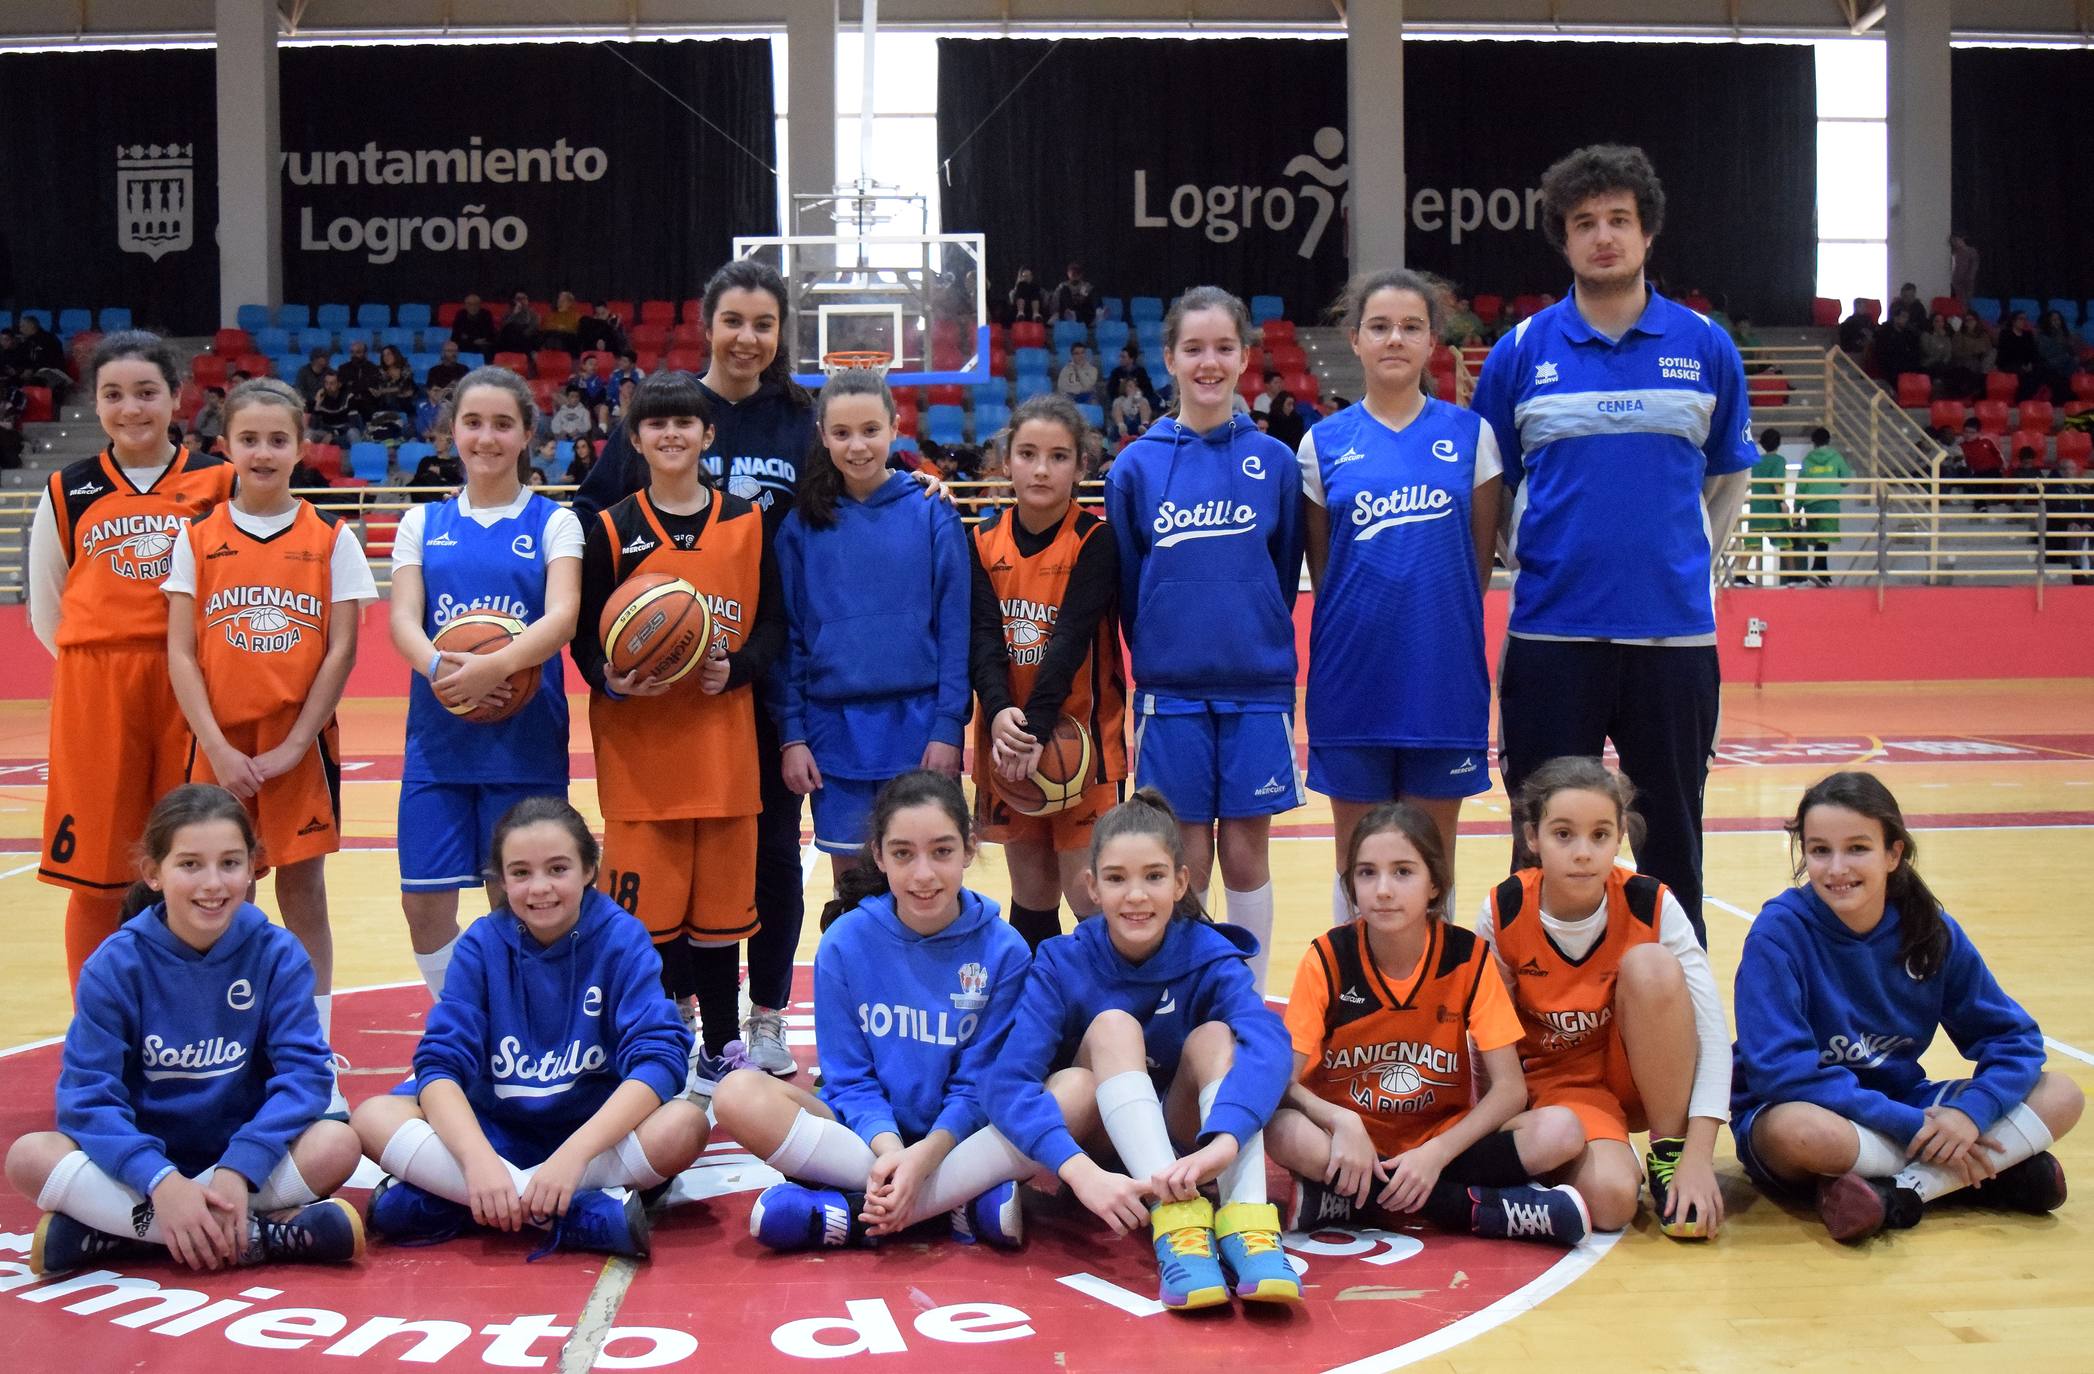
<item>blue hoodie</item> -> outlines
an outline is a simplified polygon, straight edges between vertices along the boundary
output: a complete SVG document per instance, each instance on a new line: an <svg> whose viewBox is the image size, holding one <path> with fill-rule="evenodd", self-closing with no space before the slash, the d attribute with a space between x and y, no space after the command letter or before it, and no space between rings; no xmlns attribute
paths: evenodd
<svg viewBox="0 0 2094 1374"><path fill-rule="evenodd" d="M1122 579L1120 610L1137 690L1179 700L1294 704L1298 669L1293 615L1304 545L1302 501L1297 460L1284 444L1258 431L1249 416L1239 414L1204 436L1183 428L1174 417L1164 417L1122 451L1106 474L1106 517L1117 541Z"/></svg>
<svg viewBox="0 0 2094 1374"><path fill-rule="evenodd" d="M977 1085L1003 1043L1031 959L1027 943L1001 919L997 903L963 888L960 913L951 925L933 936L919 935L897 917L891 895L872 896L838 918L823 935L815 957L815 1025L823 1076L823 1097L842 1122L869 1143L878 1133L893 1132L910 1144L941 1128L962 1140L986 1123Z"/></svg>
<svg viewBox="0 0 2094 1374"><path fill-rule="evenodd" d="M586 891L574 929L545 947L504 907L477 919L457 941L442 995L431 1011L412 1062L417 1086L445 1078L459 1084L476 1114L554 1148L598 1111L623 1080L641 1080L665 1103L683 1091L692 1039L660 985L660 962L643 925L596 888Z"/></svg>
<svg viewBox="0 0 2094 1374"><path fill-rule="evenodd" d="M199 954L168 930L163 904L136 915L90 957L82 972L57 1087L57 1126L101 1169L142 1195L170 1168L190 1176L211 1165L234 1170L258 1188L283 1158L293 1141L327 1111L332 1084L330 1054L315 1011L313 970L297 939L245 903L210 950Z"/></svg>
<svg viewBox="0 0 2094 1374"><path fill-rule="evenodd" d="M959 747L972 707L969 667L972 559L961 519L944 501L927 499L916 480L897 471L864 502L840 495L832 528L814 529L796 511L785 519L775 545L790 632L781 670L773 672L773 702L781 743L805 742L822 772L846 779L883 781L917 766L931 741Z"/></svg>
<svg viewBox="0 0 2094 1374"><path fill-rule="evenodd" d="M802 464L818 439L811 405L790 398L781 384L766 381L755 393L737 403L721 396L699 383L711 405L715 437L701 461L707 482L756 503L772 525L792 506ZM614 426L594 466L573 495L572 508L585 525L593 513L607 509L650 484L650 471L621 425Z"/></svg>
<svg viewBox="0 0 2094 1374"><path fill-rule="evenodd" d="M1950 945L1941 970L1927 979L1913 979L1897 963L1900 917L1893 905L1870 934L1857 937L1808 886L1784 891L1767 903L1747 935L1736 974L1733 1120L1758 1107L1791 1101L1810 1102L1903 1143L1924 1125L1923 1110L1909 1101L1925 1077L1918 1059L1940 1027L1976 1067L1968 1086L1952 1103L1984 1131L2032 1091L2046 1057L2041 1032L2025 1010L2003 992L1962 929L1944 913Z"/></svg>
<svg viewBox="0 0 2094 1374"><path fill-rule="evenodd" d="M1202 1141L1225 1132L1242 1144L1271 1118L1292 1076L1292 1048L1282 1019L1265 1005L1245 960L1257 950L1257 939L1241 928L1174 918L1159 949L1140 965L1129 963L1112 945L1105 917L1082 920L1073 933L1046 940L1038 949L1005 1046L988 1075L986 1097L990 1119L1022 1152L1054 1171L1081 1151L1043 1082L1050 1073L1071 1063L1091 1022L1105 1010L1125 1010L1143 1025L1151 1071L1174 1072L1186 1035L1203 1023L1222 1020L1235 1032L1235 1058L1206 1121Z"/></svg>

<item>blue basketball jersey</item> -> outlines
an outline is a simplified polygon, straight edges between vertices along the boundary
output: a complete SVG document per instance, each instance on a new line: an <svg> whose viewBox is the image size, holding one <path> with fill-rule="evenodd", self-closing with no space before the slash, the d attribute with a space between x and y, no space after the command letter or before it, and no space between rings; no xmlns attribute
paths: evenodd
<svg viewBox="0 0 2094 1374"><path fill-rule="evenodd" d="M1311 622L1305 717L1311 744L1481 750L1487 745L1489 685L1471 520L1473 487L1499 472L1495 440L1475 413L1429 398L1420 414L1402 431L1391 430L1361 404L1344 408L1312 428L1299 447L1306 494L1328 512L1328 555Z"/></svg>
<svg viewBox="0 0 2094 1374"><path fill-rule="evenodd" d="M535 492L518 514L485 525L460 511L457 497L425 508L421 568L425 593L423 628L432 638L456 616L475 610L491 611L533 624L545 613L547 573L546 526L559 507ZM539 690L517 715L495 724L472 724L448 711L419 672L411 678L403 779L412 782L545 784L550 791L564 796L568 778L568 714L561 657L556 654L544 664Z"/></svg>

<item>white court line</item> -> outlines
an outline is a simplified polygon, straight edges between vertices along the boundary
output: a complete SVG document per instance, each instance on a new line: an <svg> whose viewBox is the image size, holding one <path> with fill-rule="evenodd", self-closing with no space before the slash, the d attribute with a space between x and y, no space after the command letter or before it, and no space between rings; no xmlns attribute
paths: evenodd
<svg viewBox="0 0 2094 1374"><path fill-rule="evenodd" d="M37 860L0 873L0 881L9 878L33 871L39 866L38 861Z"/></svg>

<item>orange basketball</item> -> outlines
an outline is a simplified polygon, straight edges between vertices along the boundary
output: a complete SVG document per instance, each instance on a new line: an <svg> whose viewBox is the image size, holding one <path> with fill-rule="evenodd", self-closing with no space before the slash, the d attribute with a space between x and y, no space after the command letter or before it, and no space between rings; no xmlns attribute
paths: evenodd
<svg viewBox="0 0 2094 1374"><path fill-rule="evenodd" d="M1045 744L1030 776L1015 783L991 773L994 788L1014 812L1032 817L1047 817L1072 808L1081 801L1089 780L1093 757L1092 742L1085 728L1077 720L1063 715Z"/></svg>
<svg viewBox="0 0 2094 1374"><path fill-rule="evenodd" d="M713 621L706 601L686 580L668 574L641 573L621 583L608 600L599 623L610 677L634 672L662 683L678 682L709 656L713 638Z"/></svg>
<svg viewBox="0 0 2094 1374"><path fill-rule="evenodd" d="M488 654L504 648L525 631L525 623L512 617L488 611L475 611L459 615L450 620L432 640L434 647L442 652L466 654ZM517 670L509 679L512 692L507 705L486 707L461 706L445 702L447 709L473 723L496 723L512 717L528 703L538 688L543 670L542 665Z"/></svg>

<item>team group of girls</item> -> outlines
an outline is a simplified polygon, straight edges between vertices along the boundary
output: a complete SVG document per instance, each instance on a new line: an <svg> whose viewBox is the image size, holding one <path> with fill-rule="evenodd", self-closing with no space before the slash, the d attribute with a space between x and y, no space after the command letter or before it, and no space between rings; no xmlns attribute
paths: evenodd
<svg viewBox="0 0 2094 1374"><path fill-rule="evenodd" d="M1672 894L1614 862L1636 824L1627 783L1592 760L1562 759L1529 778L1516 807L1534 865L1491 888L1472 933L1451 922L1459 802L1488 786L1481 590L1497 525L1499 469L1489 427L1418 389L1437 332L1438 294L1406 272L1369 277L1348 292L1344 323L1368 374L1368 395L1289 452L1232 410L1250 332L1241 302L1212 287L1187 292L1165 323L1180 408L1123 451L1107 476L1105 520L1073 503L1096 441L1065 401L1028 401L1005 436L1013 502L969 533L939 493L887 467L895 404L879 377L841 374L809 402L780 355L783 283L739 262L708 288L713 370L648 378L626 416L627 474L580 517L517 483L532 398L510 373L484 368L457 388L458 497L410 512L394 548L393 642L414 669L399 823L403 899L418 963L437 997L408 1082L341 1121L326 1027L328 951L320 857L339 843L334 716L371 580L353 539L284 489L299 439L295 399L257 381L227 399L231 467L168 447L174 361L150 335L105 339L94 379L110 449L55 476L32 535L33 621L58 658L44 877L73 889L66 928L78 986L55 1131L15 1142L8 1175L45 1210L33 1262L48 1271L151 1243L194 1265L361 1253L361 1219L328 1197L365 1153L386 1175L367 1217L381 1237L429 1241L474 1224L545 1230L545 1247L646 1253L649 1203L705 1147L707 1114L786 1177L751 1214L766 1245L855 1245L942 1217L962 1240L1021 1242L1020 1182L1044 1167L1115 1232L1149 1228L1169 1307L1298 1299L1264 1154L1295 1173L1292 1225L1431 1220L1482 1235L1568 1242L1631 1222L1645 1181L1667 1235L1713 1236L1724 1215L1711 1154L1728 1117L1748 1171L1769 1189L1807 1186L1842 1239L1916 1220L1924 1203L1966 1184L1991 1204L2046 1211L2064 1196L2050 1141L2078 1118L2079 1090L2042 1070L2042 1040L1919 881L1896 803L1867 775L1836 775L1807 794L1792 826L1806 882L1771 902L1740 967L1734 1056L1706 958ZM1308 679L1309 784L1334 799L1334 927L1303 954L1284 1021L1262 1001L1273 914L1269 820L1303 800L1293 750L1294 592L1304 550L1317 588ZM610 672L592 627L621 581L671 571L705 590L719 634L716 657L674 686ZM837 881L815 965L820 1095L795 1087L782 1019L802 897L773 862L807 795ZM1098 741L1081 805L1044 820L1011 813L992 779L1025 777L1064 714ZM557 653L568 642L589 688L604 845L567 803L567 723ZM431 641L453 616L483 608L529 626L495 654L443 654ZM1007 847L1012 919L963 884L978 835ZM1939 1024L1978 1065L1969 1080L1926 1081L1916 1061ZM495 726L462 720L531 669L545 674L525 708ZM275 867L287 934L245 901L263 860ZM457 892L486 883L492 911L458 933ZM956 779L971 713L977 787L972 814ZM1219 861L1228 924L1210 924L1200 900ZM749 942L751 1020L736 1021L740 941ZM149 888L117 929L139 862ZM1060 936L1060 902L1091 919Z"/></svg>

